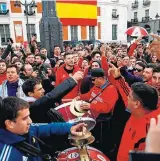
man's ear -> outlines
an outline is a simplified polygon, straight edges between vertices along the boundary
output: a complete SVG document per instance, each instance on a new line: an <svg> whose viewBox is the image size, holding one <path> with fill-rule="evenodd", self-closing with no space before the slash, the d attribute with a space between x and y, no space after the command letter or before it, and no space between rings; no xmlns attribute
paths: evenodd
<svg viewBox="0 0 160 161"><path fill-rule="evenodd" d="M14 122L10 120L5 120L5 123L6 129L13 129L14 127Z"/></svg>
<svg viewBox="0 0 160 161"><path fill-rule="evenodd" d="M33 95L33 92L28 92L28 96L33 97L34 93Z"/></svg>
<svg viewBox="0 0 160 161"><path fill-rule="evenodd" d="M138 101L135 101L135 105L134 108L138 109L141 105L140 101L136 100Z"/></svg>

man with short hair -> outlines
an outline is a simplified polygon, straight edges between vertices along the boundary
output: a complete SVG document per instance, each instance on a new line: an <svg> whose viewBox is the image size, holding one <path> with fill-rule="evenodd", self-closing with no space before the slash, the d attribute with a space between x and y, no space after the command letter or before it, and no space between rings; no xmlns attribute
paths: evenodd
<svg viewBox="0 0 160 161"><path fill-rule="evenodd" d="M23 92L22 88L23 82L23 80L19 78L19 72L16 65L8 65L7 67L6 74L7 80L4 81L0 87L0 96L3 98L5 98L9 96L15 96L19 97L23 99L25 99L26 96L25 95Z"/></svg>
<svg viewBox="0 0 160 161"><path fill-rule="evenodd" d="M35 65L39 67L44 63L46 59L45 55L41 54L37 55L35 57Z"/></svg>
<svg viewBox="0 0 160 161"><path fill-rule="evenodd" d="M25 60L27 64L28 63L32 65L33 65L35 61L35 57L33 53L29 53L29 55L28 53Z"/></svg>
<svg viewBox="0 0 160 161"><path fill-rule="evenodd" d="M33 67L29 64L24 64L24 65L21 69L20 78L24 80L24 81L30 78L36 78L38 73L35 71L33 71Z"/></svg>
<svg viewBox="0 0 160 161"><path fill-rule="evenodd" d="M160 67L158 66L153 69L153 73L151 83L152 86L156 88L159 94L160 97Z"/></svg>
<svg viewBox="0 0 160 161"><path fill-rule="evenodd" d="M59 68L56 73L56 79L55 86L57 86L58 85L71 76L74 75L75 72L80 71L82 70L77 66L74 63L74 58L72 53L65 53L64 58L64 62L66 63L59 67ZM74 89L66 95L63 99L72 99L76 97L78 95L79 91L79 82L78 85L74 87Z"/></svg>
<svg viewBox="0 0 160 161"><path fill-rule="evenodd" d="M131 114L131 116L127 122L125 127L119 148L117 157L117 161L128 161L129 159L129 151L132 150L144 150L145 146L145 139L147 134L150 121L150 118L156 118L160 111L158 107L158 93L156 89L149 85L145 83L139 82L133 84L130 89L124 81L120 74L119 69L118 69L112 65L111 66L110 70L109 68L109 73L116 79L116 83L115 84L120 93L122 97L126 107Z"/></svg>
<svg viewBox="0 0 160 161"><path fill-rule="evenodd" d="M92 60L95 61L100 61L101 59L101 52L97 51L93 51L91 54Z"/></svg>
<svg viewBox="0 0 160 161"><path fill-rule="evenodd" d="M24 92L27 95L25 96L29 96L35 101L31 103L30 111L31 113L31 117L33 121L33 122L42 123L48 123L53 121L52 118L50 118L47 112L51 109L55 107L55 102L59 101L60 100L72 90L77 84L78 80L82 79L83 77L83 73L78 71L71 77L69 77L60 84L50 92L45 95L44 94L45 91L44 90L40 81L35 79L30 79L25 81L22 87ZM37 109L38 111L38 116L37 113Z"/></svg>
<svg viewBox="0 0 160 161"><path fill-rule="evenodd" d="M7 68L5 60L0 60L0 86L5 79L6 81L6 68Z"/></svg>
<svg viewBox="0 0 160 161"><path fill-rule="evenodd" d="M35 161L40 161L44 160L46 155L43 154L39 147L39 142L34 138L43 138L51 136L53 134L59 134L57 135L69 133L71 132L72 135L81 136L86 132L85 124L83 123L73 126L73 124L67 123L54 123L43 125L31 125L32 121L30 117L29 106L29 104L23 100L19 98L13 97L9 97L2 100L0 100L0 135L1 133L0 142L0 160L11 161L22 161L26 160Z"/></svg>
<svg viewBox="0 0 160 161"><path fill-rule="evenodd" d="M155 64L150 64L152 63L148 64L147 65L144 70L143 73L143 82L145 82L149 84L151 83L152 79L153 71L156 66Z"/></svg>
<svg viewBox="0 0 160 161"><path fill-rule="evenodd" d="M46 59L44 63L50 64L50 60L47 58L48 54L47 53L47 49L46 48L42 48L40 51L41 55L42 53L46 58Z"/></svg>
<svg viewBox="0 0 160 161"><path fill-rule="evenodd" d="M120 145L118 152L117 161L128 161L129 157L129 151L132 150L144 150L145 146L145 140L148 130L150 118L156 118L159 112L157 111L158 107L157 108L158 98L158 94L156 90L152 87L146 84L140 82L136 82L138 83L134 83L131 87L131 90L128 96L128 102L127 107L131 113L131 117L130 118L127 122L124 130Z"/></svg>
<svg viewBox="0 0 160 161"><path fill-rule="evenodd" d="M61 54L61 50L59 46L55 46L54 49L53 53L53 57L49 59L51 64L52 68L54 68L56 63L59 58L60 60L61 55L59 54Z"/></svg>

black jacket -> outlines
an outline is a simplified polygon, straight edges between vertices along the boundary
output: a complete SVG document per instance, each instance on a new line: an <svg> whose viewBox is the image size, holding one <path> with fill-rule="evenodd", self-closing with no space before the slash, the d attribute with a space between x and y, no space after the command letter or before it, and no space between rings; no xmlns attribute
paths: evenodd
<svg viewBox="0 0 160 161"><path fill-rule="evenodd" d="M30 116L33 122L38 123L50 123L51 121L51 120L47 114L47 113L51 108L55 108L55 102L59 101L62 98L69 92L77 85L76 81L72 78L69 78L55 88L50 92L45 95L34 102L30 105Z"/></svg>
<svg viewBox="0 0 160 161"><path fill-rule="evenodd" d="M12 45L9 44L5 50L2 56L1 57L2 59L6 59L6 58L9 54L11 51L11 57L14 53L12 49Z"/></svg>
<svg viewBox="0 0 160 161"><path fill-rule="evenodd" d="M128 161L160 161L160 154L147 153L139 152L130 152L130 160Z"/></svg>

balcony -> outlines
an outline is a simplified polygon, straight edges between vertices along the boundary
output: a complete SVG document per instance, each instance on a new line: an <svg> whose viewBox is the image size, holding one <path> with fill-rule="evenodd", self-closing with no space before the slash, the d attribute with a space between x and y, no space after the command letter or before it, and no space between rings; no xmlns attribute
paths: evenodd
<svg viewBox="0 0 160 161"><path fill-rule="evenodd" d="M5 10L0 10L0 15L8 15L9 14L9 10L3 11Z"/></svg>
<svg viewBox="0 0 160 161"><path fill-rule="evenodd" d="M119 17L120 16L116 14L112 14L112 19L118 19Z"/></svg>
<svg viewBox="0 0 160 161"><path fill-rule="evenodd" d="M132 2L132 9L134 9L138 8L138 2L136 0L133 4Z"/></svg>
<svg viewBox="0 0 160 161"><path fill-rule="evenodd" d="M148 6L152 3L151 2L150 0L144 0L143 2L143 6L147 7Z"/></svg>
<svg viewBox="0 0 160 161"><path fill-rule="evenodd" d="M133 18L135 19L131 19L131 23L134 24L134 23L138 23L138 18Z"/></svg>
<svg viewBox="0 0 160 161"><path fill-rule="evenodd" d="M142 22L149 22L150 21L150 17L149 16L147 17L142 17Z"/></svg>

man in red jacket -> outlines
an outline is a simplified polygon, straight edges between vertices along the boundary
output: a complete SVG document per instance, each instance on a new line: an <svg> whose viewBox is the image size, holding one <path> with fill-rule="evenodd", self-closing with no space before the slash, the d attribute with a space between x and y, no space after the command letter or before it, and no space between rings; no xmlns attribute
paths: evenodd
<svg viewBox="0 0 160 161"><path fill-rule="evenodd" d="M81 107L82 110L90 110L92 114L96 117L101 113L108 113L113 111L115 104L118 99L118 94L116 88L108 82L108 81L105 77L105 76L104 72L102 68L96 68L91 70L91 74L92 80L94 84L94 86L88 93L80 95L79 98L79 99L84 100L90 102L88 103L82 104Z"/></svg>
<svg viewBox="0 0 160 161"><path fill-rule="evenodd" d="M57 69L56 75L56 79L55 86L57 86L58 85L71 76L76 72L79 71L81 72L81 70L78 66L74 64L74 57L72 53L65 53L64 56L64 60L65 64L64 64ZM76 97L79 93L79 81L77 85L78 86L75 86L71 92L70 92L64 97L63 98L62 102L64 102L66 100L70 100Z"/></svg>
<svg viewBox="0 0 160 161"><path fill-rule="evenodd" d="M150 121L150 118L156 118L160 111L158 107L158 93L156 89L149 85L144 83L138 82L133 84L130 89L126 83L125 83L123 78L120 75L119 69L118 69L112 65L111 64L112 68L108 71L116 78L116 82L114 83L118 89L124 101L125 105L130 112L131 116L127 122L125 127L119 148L117 157L117 161L128 161L129 159L129 151L132 150L137 150L141 151L145 149L145 139L147 134Z"/></svg>

